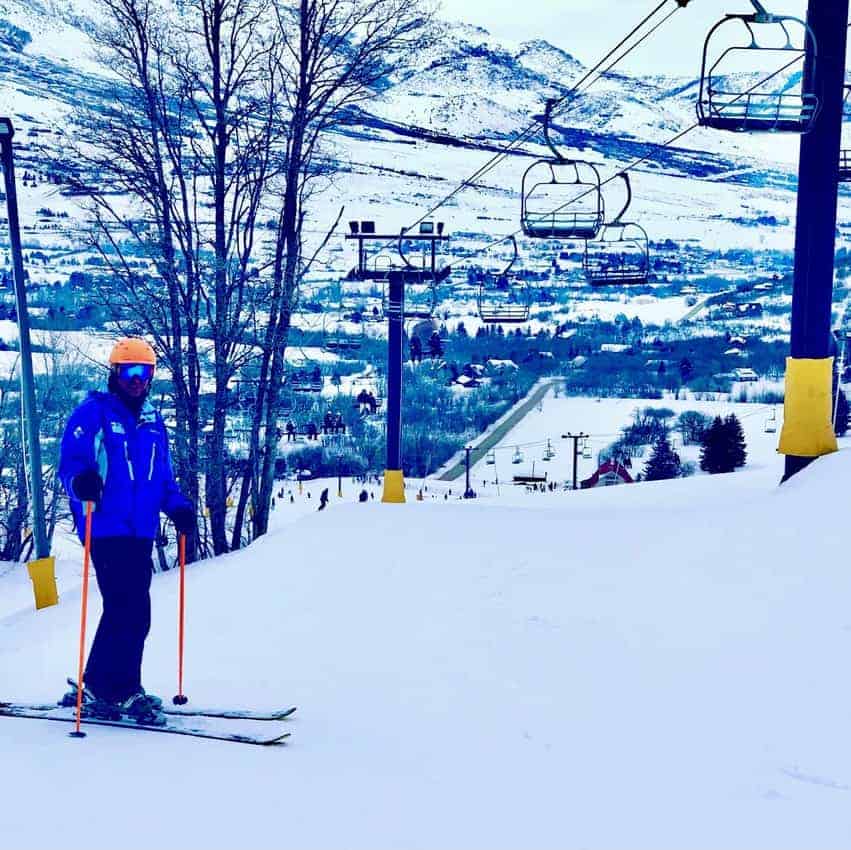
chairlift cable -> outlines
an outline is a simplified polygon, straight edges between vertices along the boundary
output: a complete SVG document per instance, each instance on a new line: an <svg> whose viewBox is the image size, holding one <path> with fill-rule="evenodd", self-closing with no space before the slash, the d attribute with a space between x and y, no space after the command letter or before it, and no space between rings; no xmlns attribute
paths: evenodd
<svg viewBox="0 0 851 850"><path fill-rule="evenodd" d="M621 56L616 59L607 67L599 72L597 77L590 85L600 79L612 70L631 52L641 45L647 39L652 35L680 9L686 7L677 7L672 10L646 33ZM555 117L554 110L564 99L554 102L551 117Z"/></svg>
<svg viewBox="0 0 851 850"><path fill-rule="evenodd" d="M474 258L489 249L523 233L522 227L511 233L490 242L471 252L464 258L460 262ZM613 175L600 183L600 189L620 177L622 173L629 172L645 162L652 159L653 154L648 153L620 169ZM800 61L802 57L797 57L766 77L760 80L749 89L741 94L736 100L745 97L757 88L782 73L790 67ZM594 187L582 192L578 195L545 214L541 218L549 217L598 190ZM659 151L665 149L672 145L700 126L699 121L679 132L675 136L658 146ZM458 262L453 263L453 268L458 268ZM851 29L851 23L847 26Z"/></svg>
<svg viewBox="0 0 851 850"><path fill-rule="evenodd" d="M653 10L647 15L576 83L562 97L554 99L553 106L558 106L580 93L580 86L591 85L629 55L645 38L639 40L602 72L597 71L655 16L670 0L661 0ZM490 171L518 145L527 140L542 123L541 119L535 119L499 152L458 185L455 189L432 207L404 230L410 231L427 219L458 194ZM675 0L678 4L671 14L686 6L680 4L680 0ZM599 74L596 78L588 82L595 73ZM387 246L393 243L388 242Z"/></svg>

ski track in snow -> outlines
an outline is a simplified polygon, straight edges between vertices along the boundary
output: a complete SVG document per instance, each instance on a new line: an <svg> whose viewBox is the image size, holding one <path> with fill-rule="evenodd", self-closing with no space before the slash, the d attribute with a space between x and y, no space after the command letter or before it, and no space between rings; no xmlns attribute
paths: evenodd
<svg viewBox="0 0 851 850"><path fill-rule="evenodd" d="M114 850L116 833L129 850L155 845L194 848L601 848L696 850L724 847L782 850L851 847L845 794L851 784L847 730L851 688L842 674L851 651L848 611L851 583L844 556L849 444L778 489L782 461L761 426L766 408L753 404L753 416L744 419L752 465L742 473L557 494L488 488L477 500L412 499L404 506L354 503L358 488L345 481L345 498L317 514L314 499L280 500L273 531L247 549L188 568L186 690L193 702L261 708L298 703L287 748L277 752L114 729L93 729L83 742L68 738L62 725L0 718L3 847ZM43 702L55 697L76 664L80 564L69 544L59 569L61 605L34 613L23 567L0 576L0 676L3 697ZM146 652L145 686L167 697L175 690L177 575L156 575L153 588L154 621ZM548 399L540 413L534 409L507 439L540 440L570 420L607 429L624 424L641 400ZM99 810L79 838L70 829L82 802ZM149 814L137 837L125 832L142 805ZM92 590L90 622L100 614L98 593ZM325 482L307 482L316 495Z"/></svg>

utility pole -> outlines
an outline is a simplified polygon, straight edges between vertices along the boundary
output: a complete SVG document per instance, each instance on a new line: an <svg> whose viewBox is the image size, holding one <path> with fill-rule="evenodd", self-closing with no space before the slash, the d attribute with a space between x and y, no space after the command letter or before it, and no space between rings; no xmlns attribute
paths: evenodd
<svg viewBox="0 0 851 850"><path fill-rule="evenodd" d="M573 466L572 487L573 491L577 489L577 485L579 446L579 441L587 438L590 436L582 431L577 434L569 433L561 435L563 439L569 439L573 440Z"/></svg>
<svg viewBox="0 0 851 850"><path fill-rule="evenodd" d="M466 485L465 487L464 498L467 499L476 498L476 494L471 487L470 478L471 457L472 447L466 446L464 450L465 454Z"/></svg>
<svg viewBox="0 0 851 850"><path fill-rule="evenodd" d="M832 398L831 313L833 290L835 236L849 0L809 0L807 20L814 34L817 56L808 56L804 71L804 90L815 92L820 97L820 113L812 130L801 137L800 154L790 355L787 361L785 388L785 415L778 450L786 456L784 481L805 467L815 458L838 450L832 419Z"/></svg>
<svg viewBox="0 0 851 850"><path fill-rule="evenodd" d="M15 131L9 118L0 118L0 160L2 164L7 204L20 350L21 388L25 421L22 425L22 436L26 437L29 478L29 493L32 516L32 529L36 559L42 559L50 556L46 533L38 413L36 408L29 324L16 189L14 174L12 139Z"/></svg>

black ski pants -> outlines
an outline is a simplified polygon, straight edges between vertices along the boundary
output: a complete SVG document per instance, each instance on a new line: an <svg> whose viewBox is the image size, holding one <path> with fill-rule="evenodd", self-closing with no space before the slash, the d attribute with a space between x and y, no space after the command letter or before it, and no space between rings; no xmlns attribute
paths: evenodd
<svg viewBox="0 0 851 850"><path fill-rule="evenodd" d="M87 687L98 697L112 701L122 701L141 688L141 666L145 640L149 632L151 617L150 588L153 569L152 554L153 540L126 536L94 538L91 545L91 555L103 604L103 611L88 658L84 680Z"/></svg>

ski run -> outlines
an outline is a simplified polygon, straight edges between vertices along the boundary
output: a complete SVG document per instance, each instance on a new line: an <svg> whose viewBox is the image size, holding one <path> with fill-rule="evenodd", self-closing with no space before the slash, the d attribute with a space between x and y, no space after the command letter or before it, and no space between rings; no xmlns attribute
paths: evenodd
<svg viewBox="0 0 851 850"><path fill-rule="evenodd" d="M85 740L68 738L69 724L0 717L0 759L5 767L0 828L3 847L112 849L170 845L191 848L520 848L831 848L849 846L851 687L844 673L851 650L851 578L847 566L847 482L851 467L848 443L779 488L783 460L748 432L749 465L740 473L565 493L531 494L504 487L468 502L442 498L398 506L335 500L326 512L277 513L277 529L246 549L187 569L186 686L193 706L242 706L269 714L292 701L300 710L273 729L292 733L284 747L225 746L219 742L84 724ZM75 662L81 562L71 556L59 564L60 605L32 612L24 567L0 577L0 668L4 695L41 706L58 697ZM145 653L144 685L164 697L174 692L178 575L158 574L153 581L153 626ZM576 400L549 400L537 421L549 429ZM245 721L206 718L217 729L243 734ZM92 817L80 836L68 832L83 805ZM141 804L152 815L130 835ZM100 616L97 589L92 590L90 618ZM197 729L202 717L169 717ZM761 415L743 422L761 432Z"/></svg>

